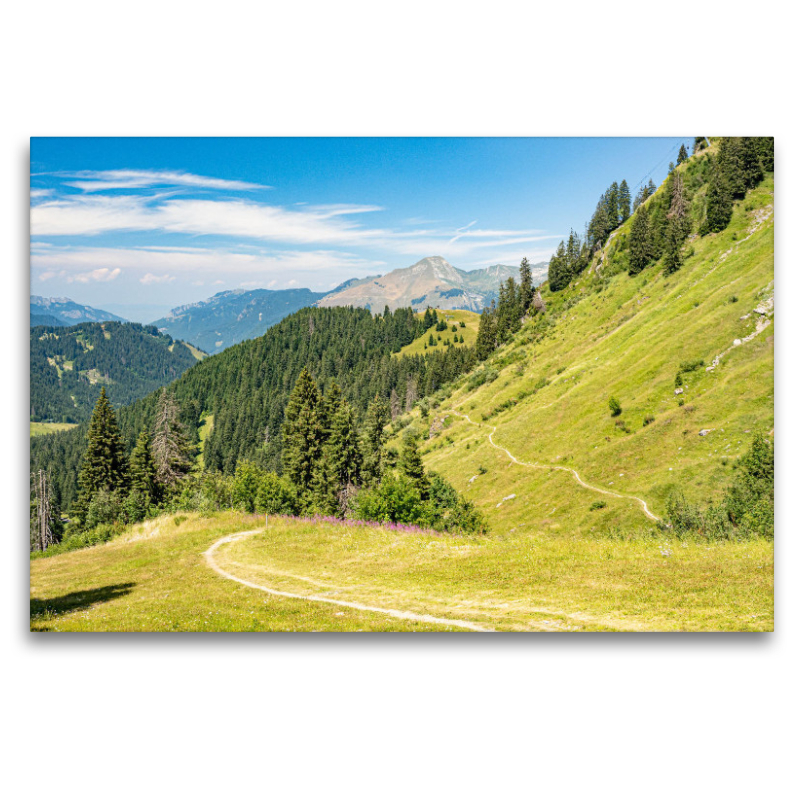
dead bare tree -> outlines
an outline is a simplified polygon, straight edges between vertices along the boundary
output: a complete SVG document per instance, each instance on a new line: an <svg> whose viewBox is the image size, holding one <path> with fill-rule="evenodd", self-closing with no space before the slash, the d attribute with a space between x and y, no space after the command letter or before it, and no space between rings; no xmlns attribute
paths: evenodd
<svg viewBox="0 0 800 800"><path fill-rule="evenodd" d="M156 478L163 486L172 487L191 469L190 446L183 425L179 418L179 409L173 395L163 388L158 401L151 448L156 468Z"/></svg>
<svg viewBox="0 0 800 800"><path fill-rule="evenodd" d="M52 490L49 477L45 471L40 469L39 471L30 475L31 481L31 494L35 508L35 513L31 519L31 548L43 551L56 542L56 540L51 521L53 511L52 500Z"/></svg>

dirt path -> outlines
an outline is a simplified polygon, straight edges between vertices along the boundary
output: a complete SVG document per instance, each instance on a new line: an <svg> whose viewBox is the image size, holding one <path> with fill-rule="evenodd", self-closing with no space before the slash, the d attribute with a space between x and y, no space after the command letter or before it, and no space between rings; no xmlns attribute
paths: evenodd
<svg viewBox="0 0 800 800"><path fill-rule="evenodd" d="M483 423L474 422L468 415L451 410L450 413L462 418L478 427L492 427L488 439L490 444L497 449L505 453L511 461L519 465L536 469L559 470L571 473L577 482L586 489L616 498L632 500L640 504L645 515L654 521L658 521L661 519L651 512L645 501L637 496L622 494L590 485L583 480L575 469L558 465L530 463L518 460L508 449L494 442L492 437L496 432L496 426L490 426Z"/></svg>
<svg viewBox="0 0 800 800"><path fill-rule="evenodd" d="M467 620L443 618L395 609L369 606L359 603L335 599L317 595L304 595L282 591L258 584L236 576L228 572L218 565L215 559L215 553L220 547L263 532L263 528L236 533L222 538L213 543L204 554L207 564L218 574L224 578L234 581L246 586L274 595L313 602L325 603L370 612L382 614L400 619L450 626L481 632L492 632L491 628L485 628Z"/></svg>

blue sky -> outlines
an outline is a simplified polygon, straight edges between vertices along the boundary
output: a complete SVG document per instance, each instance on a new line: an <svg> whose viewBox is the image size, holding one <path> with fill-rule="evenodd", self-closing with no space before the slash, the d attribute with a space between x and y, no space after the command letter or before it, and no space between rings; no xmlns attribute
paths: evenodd
<svg viewBox="0 0 800 800"><path fill-rule="evenodd" d="M227 289L308 287L316 291L328 290L347 278L383 273L440 254L458 268L473 269L498 263L517 264L525 255L533 262L546 260L572 227L581 232L603 191L612 181L626 179L633 191L643 178L661 182L684 138L37 138L31 139L31 294L64 296L141 321L151 321L175 305L200 300Z"/></svg>

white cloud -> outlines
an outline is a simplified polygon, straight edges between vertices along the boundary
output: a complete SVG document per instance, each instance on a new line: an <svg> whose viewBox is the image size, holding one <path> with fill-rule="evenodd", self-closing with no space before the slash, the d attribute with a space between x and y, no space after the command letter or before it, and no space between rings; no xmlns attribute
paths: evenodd
<svg viewBox="0 0 800 800"><path fill-rule="evenodd" d="M383 262L362 259L351 254L334 251L284 251L268 253L248 250L244 252L223 249L188 247L159 247L127 248L40 245L34 242L31 251L31 268L40 280L94 272L109 271L106 265L113 264L118 275L121 268L137 276L143 284L163 282L182 276L195 282L214 279L223 274L229 281L258 279L259 284L283 282L288 275L301 272L306 276L327 276L333 271L350 275L371 271L383 266Z"/></svg>
<svg viewBox="0 0 800 800"><path fill-rule="evenodd" d="M54 189L30 189L30 198L35 199L52 195Z"/></svg>
<svg viewBox="0 0 800 800"><path fill-rule="evenodd" d="M272 188L268 186L248 182L207 177L179 171L118 169L101 171L85 171L58 173L59 177L73 179L65 181L66 185L87 192L104 191L114 189L133 189L160 186L203 188L227 191L246 191Z"/></svg>
<svg viewBox="0 0 800 800"><path fill-rule="evenodd" d="M147 285L155 283L166 283L174 281L176 277L165 274L157 276L149 272L139 279L140 283Z"/></svg>
<svg viewBox="0 0 800 800"><path fill-rule="evenodd" d="M79 272L71 272L65 269L57 270L47 270L38 275L38 280L43 282L56 278L60 278L69 283L109 282L115 280L122 272L120 268L112 269L105 267L92 270Z"/></svg>

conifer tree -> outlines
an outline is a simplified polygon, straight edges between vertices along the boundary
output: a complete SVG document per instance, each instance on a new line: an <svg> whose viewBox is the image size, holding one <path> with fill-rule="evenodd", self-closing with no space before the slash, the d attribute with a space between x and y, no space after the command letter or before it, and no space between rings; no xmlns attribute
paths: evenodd
<svg viewBox="0 0 800 800"><path fill-rule="evenodd" d="M631 228L630 240L629 275L635 275L642 271L651 261L651 240L649 216L647 207L640 207L635 214Z"/></svg>
<svg viewBox="0 0 800 800"><path fill-rule="evenodd" d="M87 436L87 446L78 480L78 496L72 511L85 525L88 508L96 493L101 489L110 492L124 489L128 482L128 466L123 442L114 412L103 387L94 409Z"/></svg>
<svg viewBox="0 0 800 800"><path fill-rule="evenodd" d="M619 187L615 180L607 191L605 197L606 212L608 220L608 233L619 225L619 208L618 203Z"/></svg>
<svg viewBox="0 0 800 800"><path fill-rule="evenodd" d="M314 463L312 477L308 493L300 498L304 510L324 515L338 515L340 511L339 502L339 488L333 476L333 472L328 458L323 456Z"/></svg>
<svg viewBox="0 0 800 800"><path fill-rule="evenodd" d="M623 179L619 187L619 205L620 223L625 222L630 217L631 209L631 197L629 188L627 182Z"/></svg>
<svg viewBox="0 0 800 800"><path fill-rule="evenodd" d="M130 491L139 493L149 506L158 500L158 486L156 478L156 466L152 455L149 433L143 430L139 435L137 442L130 459Z"/></svg>
<svg viewBox="0 0 800 800"><path fill-rule="evenodd" d="M476 357L480 362L489 357L496 347L496 338L494 314L489 308L484 308L480 318L478 332L476 342Z"/></svg>
<svg viewBox="0 0 800 800"><path fill-rule="evenodd" d="M405 475L418 490L423 500L428 498L430 485L428 478L425 473L422 458L418 449L416 432L408 430L404 436L402 449L398 465L401 473Z"/></svg>
<svg viewBox="0 0 800 800"><path fill-rule="evenodd" d="M520 310L522 315L526 314L531 304L533 297L533 288L531 267L527 258L523 257L520 266L520 288L519 292L520 306Z"/></svg>
<svg viewBox="0 0 800 800"><path fill-rule="evenodd" d="M688 153L684 143L682 143L680 147L677 159L677 164L680 165L688 160Z"/></svg>
<svg viewBox="0 0 800 800"><path fill-rule="evenodd" d="M747 190L754 188L763 178L764 170L760 157L757 139L753 137L742 137L740 147L740 162L743 174L744 183Z"/></svg>
<svg viewBox="0 0 800 800"><path fill-rule="evenodd" d="M335 379L334 379L322 398L320 409L320 419L323 430L323 435L326 439L329 435L332 421L340 405L343 401L343 395L341 389Z"/></svg>
<svg viewBox="0 0 800 800"><path fill-rule="evenodd" d="M743 153L741 137L721 137L718 154L718 165L732 198L743 198L748 189L742 157Z"/></svg>
<svg viewBox="0 0 800 800"><path fill-rule="evenodd" d="M359 443L355 417L351 406L345 400L340 405L332 422L330 437L325 446L325 455L331 469L332 479L337 487L356 486L361 483L362 459L362 454Z"/></svg>
<svg viewBox="0 0 800 800"><path fill-rule="evenodd" d="M324 439L324 431L321 410L321 399L318 387L307 367L303 367L287 403L283 426L283 448L282 455L284 475L294 484L301 496L310 489L315 465L321 456Z"/></svg>
<svg viewBox="0 0 800 800"><path fill-rule="evenodd" d="M722 170L716 161L712 167L712 172L707 195L706 206L706 220L704 226L704 232L719 232L726 228L731 219L733 207L731 194Z"/></svg>
<svg viewBox="0 0 800 800"><path fill-rule="evenodd" d="M383 474L385 463L384 445L388 437L384 427L389 423L390 414L387 404L378 394L370 403L367 412L362 440L362 473L365 483L369 485L379 484Z"/></svg>
<svg viewBox="0 0 800 800"><path fill-rule="evenodd" d="M168 489L174 489L190 470L192 465L192 448L183 425L179 417L179 409L173 393L164 388L159 396L153 433L152 453L156 468L157 482Z"/></svg>

